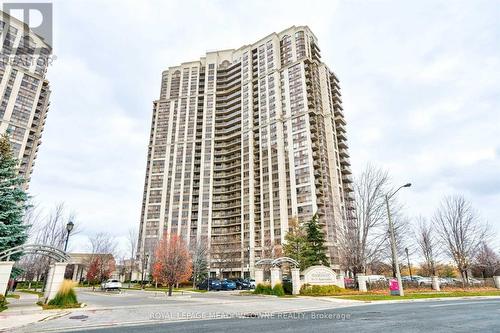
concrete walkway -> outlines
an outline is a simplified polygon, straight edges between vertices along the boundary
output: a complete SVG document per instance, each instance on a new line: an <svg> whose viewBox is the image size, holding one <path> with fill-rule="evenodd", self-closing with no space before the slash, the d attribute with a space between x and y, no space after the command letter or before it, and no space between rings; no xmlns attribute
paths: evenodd
<svg viewBox="0 0 500 333"><path fill-rule="evenodd" d="M48 313L47 311L43 311L41 307L36 304L38 300L38 295L28 293L14 292L21 297L19 299L13 298L7 298L8 305L8 309L0 313L0 332L5 332L10 329L50 318L62 311Z"/></svg>

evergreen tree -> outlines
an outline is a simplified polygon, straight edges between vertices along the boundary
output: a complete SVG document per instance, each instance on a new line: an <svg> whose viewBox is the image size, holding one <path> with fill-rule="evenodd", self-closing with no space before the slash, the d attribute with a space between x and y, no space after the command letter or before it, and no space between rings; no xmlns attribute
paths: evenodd
<svg viewBox="0 0 500 333"><path fill-rule="evenodd" d="M28 226L23 223L23 218L27 205L28 196L23 187L25 181L23 177L18 175L17 166L17 161L14 157L7 134L7 132L0 137L0 252L16 246L22 245L27 239L27 230ZM10 260L15 260L21 255L19 254L10 258Z"/></svg>
<svg viewBox="0 0 500 333"><path fill-rule="evenodd" d="M285 256L293 259L299 262L301 271L306 268L305 264L306 251L307 247L307 243L305 230L301 227L296 219L289 220L289 231L285 237L285 242L283 245L283 251Z"/></svg>
<svg viewBox="0 0 500 333"><path fill-rule="evenodd" d="M308 267L316 265L322 265L329 266L328 258L326 254L327 248L324 244L325 244L325 235L322 228L319 224L317 214L315 214L309 222L304 225L306 233L307 246L305 250L305 256L304 260L305 264L305 267Z"/></svg>

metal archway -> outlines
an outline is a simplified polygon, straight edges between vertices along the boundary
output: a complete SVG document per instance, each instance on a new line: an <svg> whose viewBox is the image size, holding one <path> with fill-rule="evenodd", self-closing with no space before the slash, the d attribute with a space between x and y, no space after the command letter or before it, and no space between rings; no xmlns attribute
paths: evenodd
<svg viewBox="0 0 500 333"><path fill-rule="evenodd" d="M59 249L52 246L39 244L24 244L9 249L2 252L0 252L0 261L9 261L10 257L15 254L20 253L29 254L41 254L49 257L59 262L67 262L70 260L70 256L65 252Z"/></svg>
<svg viewBox="0 0 500 333"><path fill-rule="evenodd" d="M291 258L287 257L278 257L280 258L273 259L269 258L263 259L261 259L254 264L257 265L270 265L273 267L280 266L284 263L288 263L292 264L296 267L299 267L300 265L297 261Z"/></svg>

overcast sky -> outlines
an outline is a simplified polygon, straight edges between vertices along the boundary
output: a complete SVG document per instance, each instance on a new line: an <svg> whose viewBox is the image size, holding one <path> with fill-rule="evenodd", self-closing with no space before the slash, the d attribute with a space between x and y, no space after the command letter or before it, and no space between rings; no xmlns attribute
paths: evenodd
<svg viewBox="0 0 500 333"><path fill-rule="evenodd" d="M54 1L54 54L58 57L47 73L52 89L51 105L30 188L31 193L42 208L48 209L61 200L75 213L82 232L70 241L70 250L87 251L86 236L98 232L110 232L123 244L130 227L138 229L153 100L159 97L161 72L169 66L197 59L209 50L236 48L293 25L308 25L318 38L323 60L340 77L353 170L356 174L369 162L388 169L395 183L413 182L413 187L398 194L411 216L430 216L444 195L458 193L464 194L498 233L500 226L500 42L499 1L200 1Z"/></svg>

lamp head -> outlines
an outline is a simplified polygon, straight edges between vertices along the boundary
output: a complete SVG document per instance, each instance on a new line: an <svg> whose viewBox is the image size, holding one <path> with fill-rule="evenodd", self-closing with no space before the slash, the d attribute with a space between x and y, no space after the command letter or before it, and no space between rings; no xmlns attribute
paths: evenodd
<svg viewBox="0 0 500 333"><path fill-rule="evenodd" d="M68 232L68 233L72 231L74 226L74 223L71 221L67 223L66 228Z"/></svg>
<svg viewBox="0 0 500 333"><path fill-rule="evenodd" d="M406 183L408 184L403 185L403 187L411 187L412 184L410 183Z"/></svg>

